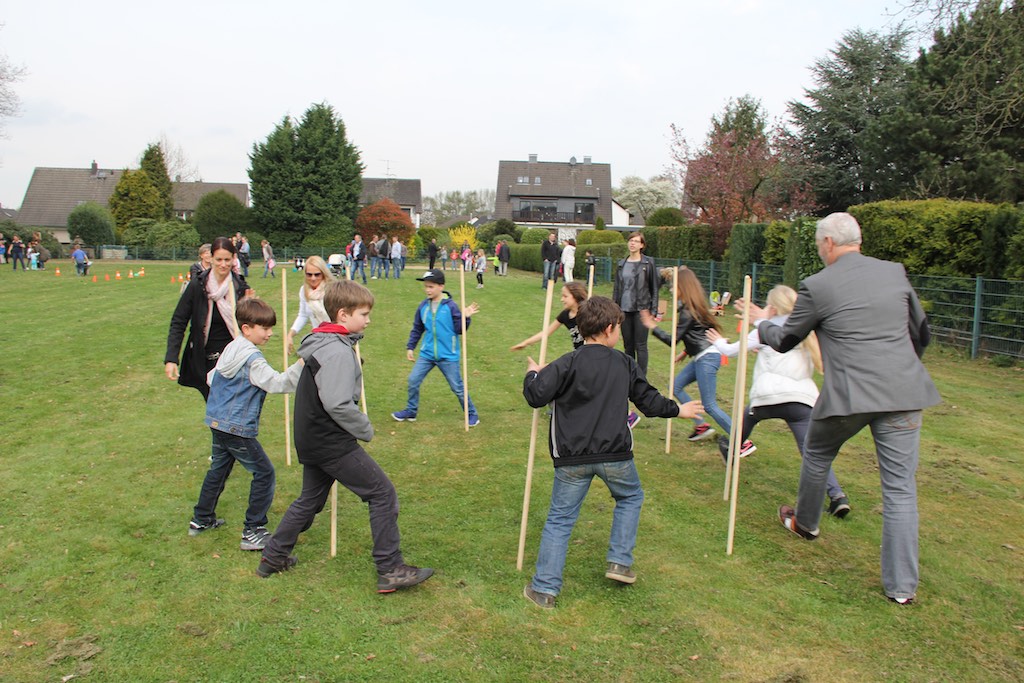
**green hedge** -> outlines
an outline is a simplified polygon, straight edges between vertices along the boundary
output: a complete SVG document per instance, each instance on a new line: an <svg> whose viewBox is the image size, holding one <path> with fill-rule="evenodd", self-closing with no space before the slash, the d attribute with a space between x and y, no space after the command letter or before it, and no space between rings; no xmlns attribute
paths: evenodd
<svg viewBox="0 0 1024 683"><path fill-rule="evenodd" d="M646 244L645 253L656 258L690 260L710 260L714 259L713 246L713 232L709 225L685 225L683 226L647 227L642 230Z"/></svg>
<svg viewBox="0 0 1024 683"><path fill-rule="evenodd" d="M615 230L583 230L578 233L576 238L577 246L590 245L621 244L625 244L625 235Z"/></svg>
<svg viewBox="0 0 1024 683"><path fill-rule="evenodd" d="M539 244L547 240L548 236L552 231L552 230L544 228L530 228L525 230L520 240L521 244Z"/></svg>
<svg viewBox="0 0 1024 683"><path fill-rule="evenodd" d="M769 224L761 223L754 223L748 224L738 223L732 226L726 257L729 264L729 275L728 284L731 292L742 292L743 279L751 263L760 263L765 244L765 231Z"/></svg>

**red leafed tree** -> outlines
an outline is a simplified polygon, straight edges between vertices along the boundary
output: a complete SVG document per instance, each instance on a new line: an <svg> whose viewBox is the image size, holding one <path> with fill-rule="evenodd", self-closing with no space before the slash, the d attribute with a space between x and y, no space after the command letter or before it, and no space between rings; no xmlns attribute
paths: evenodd
<svg viewBox="0 0 1024 683"><path fill-rule="evenodd" d="M357 215L355 223L356 230L362 234L364 239L369 239L373 234L384 235L390 238L396 236L404 243L414 234L414 227L408 215L392 200L387 197L377 202L366 206Z"/></svg>
<svg viewBox="0 0 1024 683"><path fill-rule="evenodd" d="M678 165L684 188L684 207L694 219L711 225L714 230L716 252L723 253L733 223L756 222L789 217L813 209L811 188L802 177L798 154L794 154L788 138L778 127L769 134L759 102L747 96L729 104L721 117L713 117L711 129L703 145L694 152L679 127L672 125L672 157Z"/></svg>

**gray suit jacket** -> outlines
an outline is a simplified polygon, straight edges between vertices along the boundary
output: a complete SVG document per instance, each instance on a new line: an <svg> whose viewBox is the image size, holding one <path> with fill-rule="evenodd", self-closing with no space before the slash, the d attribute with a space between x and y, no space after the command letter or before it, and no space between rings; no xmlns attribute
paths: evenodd
<svg viewBox="0 0 1024 683"><path fill-rule="evenodd" d="M783 327L764 321L757 325L761 341L782 353L792 349L812 331L816 332L822 352L824 375L822 391L813 411L813 419L867 413L917 410L939 403L941 399L919 357L931 339L926 316L901 264L875 259L859 253L847 253L823 270L805 279L800 285L794 310Z"/></svg>

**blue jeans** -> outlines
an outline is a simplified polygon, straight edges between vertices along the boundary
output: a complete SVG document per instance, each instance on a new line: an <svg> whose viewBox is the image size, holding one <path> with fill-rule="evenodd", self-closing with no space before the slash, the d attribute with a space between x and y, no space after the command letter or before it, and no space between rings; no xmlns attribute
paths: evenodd
<svg viewBox="0 0 1024 683"><path fill-rule="evenodd" d="M393 258L391 261L393 268L393 275L395 279L399 279L401 270L401 258Z"/></svg>
<svg viewBox="0 0 1024 683"><path fill-rule="evenodd" d="M881 567L883 588L886 595L893 598L910 598L914 596L918 583L918 519L916 483L922 412L916 411L857 414L813 420L806 438L797 501L797 521L801 527L812 531L817 529L822 515L827 475L841 446L868 425L874 440L882 490L883 516Z"/></svg>
<svg viewBox="0 0 1024 683"><path fill-rule="evenodd" d="M194 519L202 524L216 520L216 506L235 462L239 462L252 476L248 506L245 519L245 529L267 526L267 514L272 504L275 487L275 471L273 465L256 438L242 437L212 429L212 455L210 467L203 482L198 501L194 509Z"/></svg>
<svg viewBox="0 0 1024 683"><path fill-rule="evenodd" d="M641 508L644 497L634 460L556 467L550 506L542 537L532 585L533 591L558 596L562 586L562 577L570 536L593 478L597 476L604 481L615 501L612 524L606 561L632 567Z"/></svg>
<svg viewBox="0 0 1024 683"><path fill-rule="evenodd" d="M543 273L544 279L542 283L542 287L546 288L549 280L557 280L558 266L558 261L550 261L544 260L544 269Z"/></svg>
<svg viewBox="0 0 1024 683"><path fill-rule="evenodd" d="M379 256L371 257L370 268L370 273L371 277L376 277L382 270L382 262Z"/></svg>
<svg viewBox="0 0 1024 683"><path fill-rule="evenodd" d="M438 367L447 381L452 391L458 397L460 409L463 407L464 395L459 365L459 361L425 359L421 354L416 361L408 379L408 401L405 409L416 415L418 411L420 388L422 382L433 367ZM468 402L468 411L471 416L476 415L476 410L471 398Z"/></svg>
<svg viewBox="0 0 1024 683"><path fill-rule="evenodd" d="M367 281L365 270L365 259L354 259L352 267L352 279L355 280L357 272L361 274L363 282L365 285Z"/></svg>
<svg viewBox="0 0 1024 683"><path fill-rule="evenodd" d="M696 380L701 401L707 414L711 416L724 431L724 435L728 436L731 431L731 418L719 407L716 396L717 386L717 373L721 365L721 355L717 353L709 353L694 360L690 361L675 378L673 389L674 396L682 403L689 402L691 398L684 389ZM695 418L694 422L699 425L703 423L703 419Z"/></svg>

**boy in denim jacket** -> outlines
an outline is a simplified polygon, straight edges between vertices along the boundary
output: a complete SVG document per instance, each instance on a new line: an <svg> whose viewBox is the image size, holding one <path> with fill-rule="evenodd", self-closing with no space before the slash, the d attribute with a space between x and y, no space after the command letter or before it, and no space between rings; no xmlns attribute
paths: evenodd
<svg viewBox="0 0 1024 683"><path fill-rule="evenodd" d="M226 346L215 367L208 375L210 390L205 421L212 433L212 452L210 468L205 477L189 528L190 537L221 526L225 520L216 516L217 503L236 460L252 475L249 502L240 546L241 550L262 550L270 537L267 514L272 503L275 486L275 469L257 439L259 420L266 394L294 392L304 363L301 359L282 373L275 372L258 349L270 339L276 320L275 310L263 300L248 297L237 303L236 318L241 334Z"/></svg>

